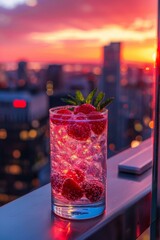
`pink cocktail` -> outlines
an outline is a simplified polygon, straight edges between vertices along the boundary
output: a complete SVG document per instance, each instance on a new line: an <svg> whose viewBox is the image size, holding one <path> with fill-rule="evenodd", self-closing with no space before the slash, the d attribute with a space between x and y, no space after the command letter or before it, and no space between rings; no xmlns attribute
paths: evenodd
<svg viewBox="0 0 160 240"><path fill-rule="evenodd" d="M65 106L67 107L59 107L50 109L50 149L51 171L52 204L52 209L54 213L62 217L72 219L86 219L98 216L104 212L105 208L106 182L106 170L107 148L107 128L108 112L106 109L100 112L90 109L84 113L78 110L79 107Z"/></svg>

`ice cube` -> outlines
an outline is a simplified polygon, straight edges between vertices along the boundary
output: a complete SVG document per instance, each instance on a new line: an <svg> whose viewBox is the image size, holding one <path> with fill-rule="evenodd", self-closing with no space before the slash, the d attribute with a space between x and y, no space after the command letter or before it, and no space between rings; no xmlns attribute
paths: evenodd
<svg viewBox="0 0 160 240"><path fill-rule="evenodd" d="M88 167L87 174L89 174L97 178L101 176L102 172L102 169L100 165L96 165L94 164L92 165L91 165Z"/></svg>

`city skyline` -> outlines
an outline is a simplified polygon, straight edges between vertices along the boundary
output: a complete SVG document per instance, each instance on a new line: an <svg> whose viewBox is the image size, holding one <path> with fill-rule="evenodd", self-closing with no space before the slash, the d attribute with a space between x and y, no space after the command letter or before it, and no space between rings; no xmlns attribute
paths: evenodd
<svg viewBox="0 0 160 240"><path fill-rule="evenodd" d="M116 0L112 2L108 2L108 0L103 0L98 3L93 0L81 1L65 0L57 1L41 0L37 1L33 0L24 1L12 0L10 6L5 4L5 1L0 1L0 25L1 29L0 42L1 62L15 61L24 58L30 61L57 62L62 63L66 62L97 63L101 63L102 57L102 46L106 45L111 42L119 41L123 42L122 60L129 62L152 62L154 59L154 55L156 48L156 1L132 1L128 4L126 0L120 2Z"/></svg>
<svg viewBox="0 0 160 240"><path fill-rule="evenodd" d="M121 43L115 42L104 47L104 57L100 73L98 67L89 68L89 67L80 68L80 65L75 66L74 71L64 71L63 65L52 64L38 70L28 69L28 62L22 61L17 63L16 69L10 71L0 68L0 121L1 125L0 132L0 142L1 146L0 156L2 160L1 167L0 190L0 205L12 200L26 193L32 189L41 186L49 181L49 143L48 120L48 112L49 108L66 105L61 99L67 98L68 94L74 96L76 90L80 90L85 97L94 89L98 88L104 92L109 97L115 97L114 103L109 107L108 130L108 158L129 147L134 148L141 144L141 142L150 137L153 126L152 113L152 107L153 69L148 67L143 67L127 65L121 65Z"/></svg>

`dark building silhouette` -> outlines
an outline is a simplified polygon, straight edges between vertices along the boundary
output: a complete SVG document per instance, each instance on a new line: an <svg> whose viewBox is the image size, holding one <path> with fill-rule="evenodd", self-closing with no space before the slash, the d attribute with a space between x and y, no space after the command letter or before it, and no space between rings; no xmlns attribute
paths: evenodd
<svg viewBox="0 0 160 240"><path fill-rule="evenodd" d="M46 73L46 77L47 85L50 84L50 89L51 87L51 83L53 87L53 92L58 91L62 89L63 89L63 78L62 65L55 64L53 65L49 65Z"/></svg>
<svg viewBox="0 0 160 240"><path fill-rule="evenodd" d="M102 85L105 89L105 91L108 96L112 96L118 93L119 93L120 83L120 73L121 55L121 43L117 42L113 43L109 44L111 45L105 46L104 45L103 58L103 76ZM107 88L109 87L109 84L111 88ZM112 87L113 86L115 87Z"/></svg>
<svg viewBox="0 0 160 240"><path fill-rule="evenodd" d="M45 137L47 127L48 111L48 100L45 93L34 94L34 95L26 91L1 91L0 94L0 165L0 204L6 203L22 195L41 185L38 177L42 167L46 164L48 159L46 150Z"/></svg>
<svg viewBox="0 0 160 240"><path fill-rule="evenodd" d="M120 101L121 93L120 78L120 74L121 52L121 43L117 42L111 44L103 47L103 64L102 77L100 83L100 87L105 93L107 97L114 97L115 99L112 105L110 106L109 111L108 141L110 145L111 144L112 148L118 151L122 146L121 145L121 141L120 137L122 129L122 126L120 116ZM109 148L109 155L111 154Z"/></svg>
<svg viewBox="0 0 160 240"><path fill-rule="evenodd" d="M18 62L18 71L17 69L18 73L18 78L21 79L26 79L27 77L27 72L26 74L27 70L27 62L23 61L19 61L21 62Z"/></svg>
<svg viewBox="0 0 160 240"><path fill-rule="evenodd" d="M18 80L18 88L21 89L25 89L27 87L28 83L27 67L27 62L25 61L22 61L18 62L17 76Z"/></svg>

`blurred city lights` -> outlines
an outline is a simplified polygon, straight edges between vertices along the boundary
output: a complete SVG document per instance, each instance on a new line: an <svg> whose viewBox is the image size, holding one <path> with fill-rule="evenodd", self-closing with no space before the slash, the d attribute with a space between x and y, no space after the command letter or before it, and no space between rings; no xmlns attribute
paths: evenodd
<svg viewBox="0 0 160 240"><path fill-rule="evenodd" d="M21 131L19 135L20 137L20 139L25 140L29 139L28 138L28 131L24 130L22 131Z"/></svg>
<svg viewBox="0 0 160 240"><path fill-rule="evenodd" d="M143 121L146 127L147 126L148 126L150 121L151 121L150 117L146 116L143 117Z"/></svg>
<svg viewBox="0 0 160 240"><path fill-rule="evenodd" d="M36 138L37 136L37 131L33 129L32 129L28 132L28 136L31 138Z"/></svg>
<svg viewBox="0 0 160 240"><path fill-rule="evenodd" d="M112 151L116 150L115 149L115 144L111 143L110 145L109 143L109 149Z"/></svg>
<svg viewBox="0 0 160 240"><path fill-rule="evenodd" d="M149 122L149 126L152 130L154 127L154 121L153 120Z"/></svg>
<svg viewBox="0 0 160 240"><path fill-rule="evenodd" d="M100 75L102 72L101 68L99 67L94 67L93 69L93 73L96 75Z"/></svg>
<svg viewBox="0 0 160 240"><path fill-rule="evenodd" d="M48 96L52 96L54 92L53 87L53 82L51 81L47 81L46 88L46 92Z"/></svg>
<svg viewBox="0 0 160 240"><path fill-rule="evenodd" d="M6 139L7 137L7 131L4 129L0 129L0 139Z"/></svg>
<svg viewBox="0 0 160 240"><path fill-rule="evenodd" d="M140 144L140 142L136 140L133 140L131 143L131 148L135 148L139 146Z"/></svg>
<svg viewBox="0 0 160 240"><path fill-rule="evenodd" d="M121 82L121 86L126 86L128 84L128 80L126 78L122 78L120 84Z"/></svg>
<svg viewBox="0 0 160 240"><path fill-rule="evenodd" d="M9 201L9 196L6 194L0 194L0 200L5 202Z"/></svg>
<svg viewBox="0 0 160 240"><path fill-rule="evenodd" d="M145 67L145 70L148 71L150 70L150 67Z"/></svg>
<svg viewBox="0 0 160 240"><path fill-rule="evenodd" d="M135 139L136 140L140 142L144 139L142 137L141 135L137 135Z"/></svg>
<svg viewBox="0 0 160 240"><path fill-rule="evenodd" d="M143 127L141 123L136 123L135 122L134 127L137 132L141 132L143 129Z"/></svg>
<svg viewBox="0 0 160 240"><path fill-rule="evenodd" d="M80 72L82 70L82 66L77 64L77 65L74 66L74 70L77 72Z"/></svg>
<svg viewBox="0 0 160 240"><path fill-rule="evenodd" d="M32 121L32 125L34 128L38 128L40 124L38 120L34 120Z"/></svg>
<svg viewBox="0 0 160 240"><path fill-rule="evenodd" d="M13 102L13 107L16 108L26 108L27 104L25 100L19 99L15 99Z"/></svg>
<svg viewBox="0 0 160 240"><path fill-rule="evenodd" d="M38 179L34 179L32 180L32 184L35 188L39 187L39 183L40 184Z"/></svg>
<svg viewBox="0 0 160 240"><path fill-rule="evenodd" d="M73 67L73 66L69 64L65 64L63 67L64 72L72 72L74 68Z"/></svg>
<svg viewBox="0 0 160 240"><path fill-rule="evenodd" d="M120 69L121 73L122 74L126 74L127 72L127 67L124 65L122 65Z"/></svg>
<svg viewBox="0 0 160 240"><path fill-rule="evenodd" d="M21 167L17 165L9 165L5 167L6 174L7 173L15 175L19 175L22 171Z"/></svg>
<svg viewBox="0 0 160 240"><path fill-rule="evenodd" d="M16 158L20 158L21 154L21 152L20 151L16 149L16 150L13 151L13 157Z"/></svg>
<svg viewBox="0 0 160 240"><path fill-rule="evenodd" d="M21 181L15 181L14 186L14 188L18 190L22 190L22 189L26 188L26 183L25 183Z"/></svg>

